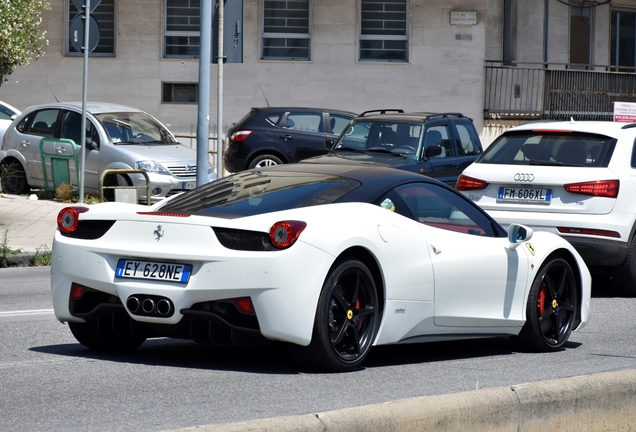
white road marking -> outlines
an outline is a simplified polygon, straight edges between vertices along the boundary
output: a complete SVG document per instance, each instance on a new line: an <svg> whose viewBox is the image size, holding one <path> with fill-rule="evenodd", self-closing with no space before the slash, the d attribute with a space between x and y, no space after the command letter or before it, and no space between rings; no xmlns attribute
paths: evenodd
<svg viewBox="0 0 636 432"><path fill-rule="evenodd" d="M53 309L41 309L37 310L33 310L11 311L3 311L5 312L0 311L0 318L10 316L19 316L40 315L44 315L48 314L53 313Z"/></svg>

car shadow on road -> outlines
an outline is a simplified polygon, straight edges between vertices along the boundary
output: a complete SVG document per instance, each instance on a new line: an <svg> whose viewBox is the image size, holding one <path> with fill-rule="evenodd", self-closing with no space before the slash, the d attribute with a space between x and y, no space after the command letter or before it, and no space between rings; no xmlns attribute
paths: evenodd
<svg viewBox="0 0 636 432"><path fill-rule="evenodd" d="M302 373L325 373L297 365L284 346L240 348L232 347L215 347L182 340L168 339L151 339L135 350L127 352L107 353L89 349L79 344L70 344L43 346L30 348L30 351L71 357L122 363L183 368L191 368L280 375L292 375ZM508 337L382 346L374 347L363 365L362 369L401 365L434 363L455 360L512 355L525 352L519 350ZM575 349L582 344L569 341L564 349Z"/></svg>

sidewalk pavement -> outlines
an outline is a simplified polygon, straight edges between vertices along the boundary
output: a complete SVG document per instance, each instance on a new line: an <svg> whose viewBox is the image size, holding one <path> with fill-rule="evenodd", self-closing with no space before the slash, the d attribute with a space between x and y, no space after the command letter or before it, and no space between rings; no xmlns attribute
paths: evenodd
<svg viewBox="0 0 636 432"><path fill-rule="evenodd" d="M39 251L51 250L53 239L57 226L57 215L61 209L73 204L43 199L33 200L28 197L0 193L0 244L4 243L5 231L7 235L6 245L13 250L21 249L25 253L32 255Z"/></svg>

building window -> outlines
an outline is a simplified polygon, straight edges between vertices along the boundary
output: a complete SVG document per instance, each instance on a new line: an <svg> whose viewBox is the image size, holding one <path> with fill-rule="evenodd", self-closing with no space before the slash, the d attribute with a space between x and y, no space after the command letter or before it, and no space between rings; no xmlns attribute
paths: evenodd
<svg viewBox="0 0 636 432"><path fill-rule="evenodd" d="M200 51L200 0L165 0L164 39L164 58L198 58Z"/></svg>
<svg viewBox="0 0 636 432"><path fill-rule="evenodd" d="M115 57L115 0L102 0L91 14L97 22L99 26L99 41L96 47L89 55L92 57ZM84 12L78 10L72 1L68 1L68 24L69 28L67 42L67 56L83 56L83 52L75 48L71 40L71 33L70 29L73 19ZM83 46L83 40L81 45Z"/></svg>
<svg viewBox="0 0 636 432"><path fill-rule="evenodd" d="M171 83L163 82L162 101L164 103L198 103L198 83Z"/></svg>
<svg viewBox="0 0 636 432"><path fill-rule="evenodd" d="M517 60L517 0L504 0L504 11L503 34L503 39L502 43L503 47L503 63L510 65L513 61Z"/></svg>
<svg viewBox="0 0 636 432"><path fill-rule="evenodd" d="M633 66L636 66L636 13L632 11L613 10L611 14L611 57L610 61L612 66L621 66L630 67L633 69L614 69L625 72L634 72Z"/></svg>
<svg viewBox="0 0 636 432"><path fill-rule="evenodd" d="M270 60L310 60L310 0L264 0L262 3L263 7L262 38L262 54L261 59Z"/></svg>
<svg viewBox="0 0 636 432"><path fill-rule="evenodd" d="M359 51L359 61L408 62L408 28L407 24L408 10L408 4L406 0L360 0Z"/></svg>
<svg viewBox="0 0 636 432"><path fill-rule="evenodd" d="M592 63L591 59L592 43L592 8L588 7L570 6L570 63L578 64L570 67L577 69L586 69Z"/></svg>

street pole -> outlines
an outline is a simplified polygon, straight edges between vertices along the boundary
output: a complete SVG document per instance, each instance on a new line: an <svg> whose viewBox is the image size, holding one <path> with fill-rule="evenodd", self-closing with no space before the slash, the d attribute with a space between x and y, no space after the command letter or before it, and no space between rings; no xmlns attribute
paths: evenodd
<svg viewBox="0 0 636 432"><path fill-rule="evenodd" d="M85 0L84 9L84 35L83 58L83 85L82 108L81 131L81 142L77 143L80 147L80 156L79 161L81 169L80 168L79 191L79 203L84 203L84 192L85 170L85 162L86 124L86 113L88 70L89 39L90 19L90 0Z"/></svg>
<svg viewBox="0 0 636 432"><path fill-rule="evenodd" d="M223 109L223 66L225 57L223 48L224 20L224 0L218 0L218 54L217 64L218 68L217 97L217 178L223 177L223 131L222 127Z"/></svg>
<svg viewBox="0 0 636 432"><path fill-rule="evenodd" d="M207 170L209 158L209 120L210 98L210 78L211 44L212 11L211 0L202 0L201 5L200 47L199 66L198 118L197 129L197 171L196 178L197 186L200 186L208 182L208 177Z"/></svg>

